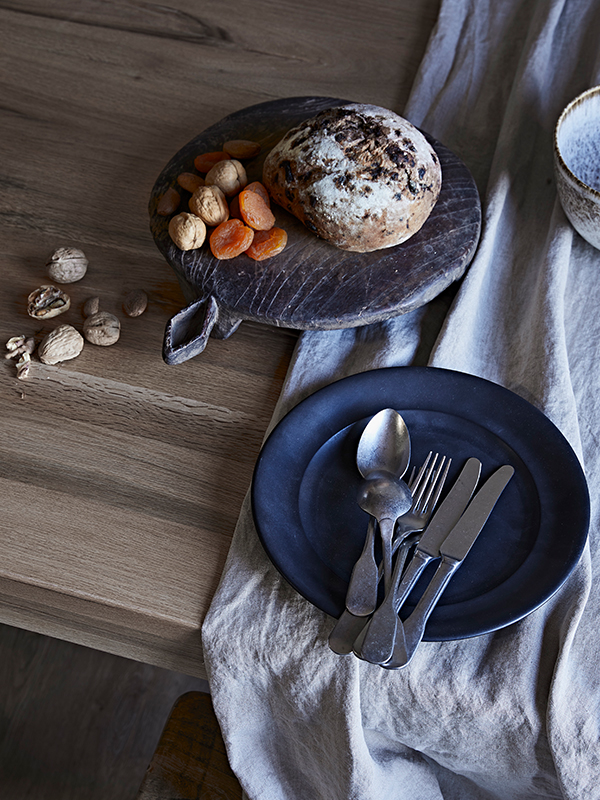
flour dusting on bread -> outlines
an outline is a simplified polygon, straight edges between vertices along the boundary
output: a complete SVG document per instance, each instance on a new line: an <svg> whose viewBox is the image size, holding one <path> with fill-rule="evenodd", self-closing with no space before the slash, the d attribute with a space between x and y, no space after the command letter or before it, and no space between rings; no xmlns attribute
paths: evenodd
<svg viewBox="0 0 600 800"><path fill-rule="evenodd" d="M439 195L442 180L441 169L435 150L411 123L389 110L373 105L350 104L326 110L290 130L268 155L264 163L263 180L274 200L301 220L308 229L341 249L359 252L368 252L397 245L406 240L420 229L429 216Z"/></svg>

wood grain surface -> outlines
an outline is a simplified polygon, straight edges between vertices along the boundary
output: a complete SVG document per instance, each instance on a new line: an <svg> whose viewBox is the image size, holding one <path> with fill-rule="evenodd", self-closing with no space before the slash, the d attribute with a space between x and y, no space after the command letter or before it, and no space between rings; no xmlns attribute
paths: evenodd
<svg viewBox="0 0 600 800"><path fill-rule="evenodd" d="M443 177L441 192L426 222L414 235L400 245L364 253L343 250L312 234L297 217L272 202L275 224L287 232L286 250L270 260L257 263L244 254L223 261L215 258L207 241L201 247L184 252L173 242L168 229L171 218L157 212L164 193L178 189L182 197L178 212L188 211L190 194L181 190L176 180L181 173L194 173L194 158L200 153L218 151L225 141L247 138L261 145L261 154L245 163L248 181L262 180L263 164L271 149L293 126L344 101L320 97L300 97L262 103L238 111L198 135L172 158L153 186L150 204L151 229L158 247L173 268L186 295L215 303L217 323L227 318L230 330L221 324L219 335L224 338L244 319L293 329L328 330L366 325L409 312L426 304L463 275L475 251L481 228L481 205L474 179L465 164L443 144L424 132L437 154ZM172 319L172 339L186 345L168 353L169 363L178 363L190 356L190 329L195 333L198 324L184 324L188 318L195 322L199 310L195 301L188 311ZM206 336L201 337L201 346L205 346Z"/></svg>
<svg viewBox="0 0 600 800"><path fill-rule="evenodd" d="M295 344L295 332L244 322L232 339L211 342L201 357L173 368L160 358L165 323L185 302L176 279L151 239L147 210L150 191L161 168L197 132L238 109L277 98L310 94L344 97L402 110L437 13L437 0L374 0L373 4L334 2L178 0L167 5L135 0L0 0L0 26L3 32L0 117L3 156L0 176L1 275L0 330L3 342L17 334L38 336L63 321L82 329L82 302L99 295L103 309L122 318L120 342L106 349L87 344L79 358L52 367L34 361L29 378L17 381L12 361L0 365L1 428L0 621L192 675L204 676L199 630L222 569L241 504ZM55 247L82 247L91 264L83 281L63 287L72 296L71 310L44 325L26 315L27 294L47 280L45 262ZM150 295L149 309L140 318L127 318L120 309L125 293L138 286Z"/></svg>
<svg viewBox="0 0 600 800"><path fill-rule="evenodd" d="M143 781L137 800L192 800L216 798L223 800L243 800L243 791L228 762L225 746L209 694L196 691L189 691L180 697L173 707Z"/></svg>

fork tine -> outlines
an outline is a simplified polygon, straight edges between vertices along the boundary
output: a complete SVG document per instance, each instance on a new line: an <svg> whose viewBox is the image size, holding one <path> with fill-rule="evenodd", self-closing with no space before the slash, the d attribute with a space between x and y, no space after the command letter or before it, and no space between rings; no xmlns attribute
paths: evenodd
<svg viewBox="0 0 600 800"><path fill-rule="evenodd" d="M413 496L414 500L413 505L413 510L417 510L423 507L429 495L431 481L431 477L434 472L439 456L437 452L428 466L418 490ZM425 501L423 502L424 497L425 497ZM427 462L429 461L429 456Z"/></svg>
<svg viewBox="0 0 600 800"><path fill-rule="evenodd" d="M427 470L428 465L432 455L433 455L433 451L430 451L427 457L418 472L416 478L414 478L414 467L411 475L411 479L409 483L409 488L413 494L413 498L421 485L423 478Z"/></svg>
<svg viewBox="0 0 600 800"><path fill-rule="evenodd" d="M436 506L444 486L452 460L453 459L448 459L444 456L431 484L430 490L424 504L424 511L431 513ZM444 466L444 462L446 462L444 471L442 472Z"/></svg>

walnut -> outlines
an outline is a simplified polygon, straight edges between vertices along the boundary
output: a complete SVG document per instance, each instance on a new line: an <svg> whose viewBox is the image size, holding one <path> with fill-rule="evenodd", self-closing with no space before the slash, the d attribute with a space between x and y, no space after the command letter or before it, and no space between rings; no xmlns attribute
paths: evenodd
<svg viewBox="0 0 600 800"><path fill-rule="evenodd" d="M206 227L203 221L195 215L187 212L183 212L172 218L169 224L169 233L176 246L185 251L199 248L204 242L206 235Z"/></svg>
<svg viewBox="0 0 600 800"><path fill-rule="evenodd" d="M139 289L130 291L125 298L123 305L123 309L128 316L132 317L136 317L142 314L146 310L148 302L148 296L143 290Z"/></svg>
<svg viewBox="0 0 600 800"><path fill-rule="evenodd" d="M48 274L51 280L61 284L73 283L83 278L87 271L88 265L88 261L84 253L80 249L67 247L62 247L54 251L47 261Z"/></svg>
<svg viewBox="0 0 600 800"><path fill-rule="evenodd" d="M81 353L84 345L84 339L73 326L64 324L58 327L46 335L39 345L38 354L41 362L45 364L54 364L75 358Z"/></svg>
<svg viewBox="0 0 600 800"><path fill-rule="evenodd" d="M109 346L117 342L120 336L120 322L117 317L107 312L100 311L86 318L83 327L83 332L86 340L93 344L103 346Z"/></svg>
<svg viewBox="0 0 600 800"><path fill-rule="evenodd" d="M43 285L28 295L28 306L27 310L29 315L38 319L47 319L58 315L68 310L70 306L70 298L65 292L53 286L47 285Z"/></svg>
<svg viewBox="0 0 600 800"><path fill-rule="evenodd" d="M205 178L206 185L215 185L219 187L227 197L232 197L244 188L247 184L247 177L246 172L242 164L234 158L229 160L221 161L214 165L207 174Z"/></svg>
<svg viewBox="0 0 600 800"><path fill-rule="evenodd" d="M198 187L189 201L189 208L191 212L202 219L205 224L209 226L216 226L229 219L229 209L226 197L221 189L215 185Z"/></svg>

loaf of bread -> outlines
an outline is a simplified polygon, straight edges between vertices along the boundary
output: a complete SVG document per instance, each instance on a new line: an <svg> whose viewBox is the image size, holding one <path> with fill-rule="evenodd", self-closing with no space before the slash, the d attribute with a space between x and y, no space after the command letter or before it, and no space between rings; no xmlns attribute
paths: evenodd
<svg viewBox="0 0 600 800"><path fill-rule="evenodd" d="M302 221L309 230L341 249L358 252L368 252L400 244L418 231L430 215L439 195L442 178L440 164L434 149L411 123L389 110L374 105L348 104L326 110L290 130L268 155L264 164L263 181L274 200Z"/></svg>

